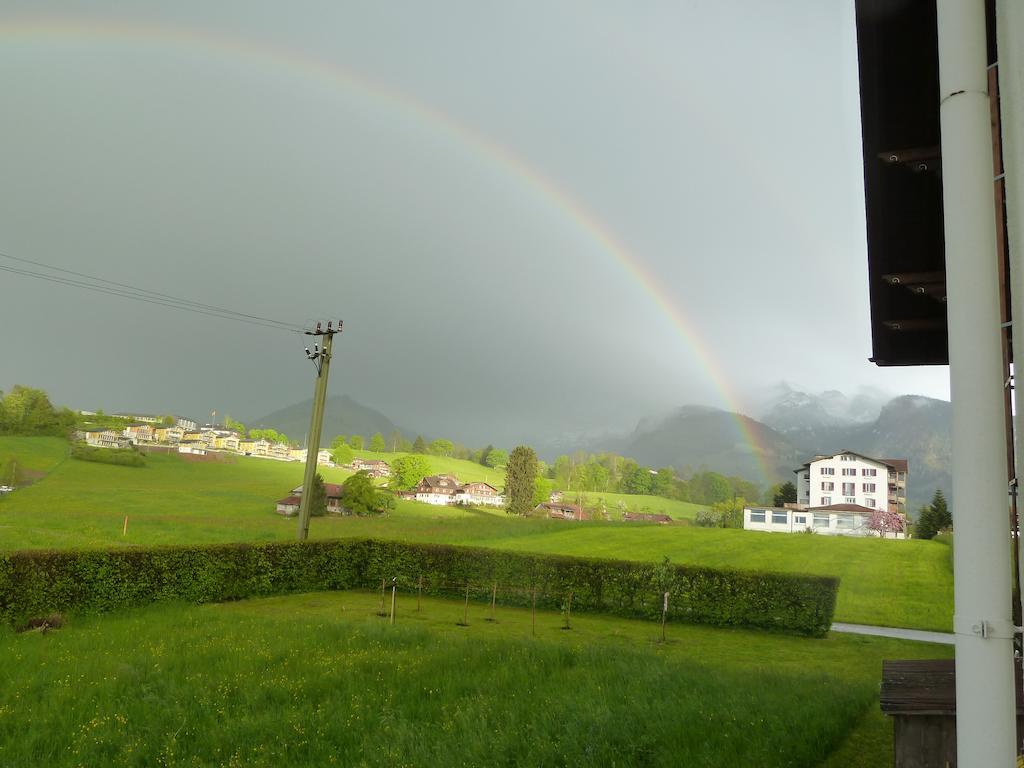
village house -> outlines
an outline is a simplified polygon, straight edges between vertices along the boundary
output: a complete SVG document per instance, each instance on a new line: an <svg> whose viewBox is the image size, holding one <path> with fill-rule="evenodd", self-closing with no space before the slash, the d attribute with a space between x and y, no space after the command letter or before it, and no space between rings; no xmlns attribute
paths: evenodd
<svg viewBox="0 0 1024 768"><path fill-rule="evenodd" d="M180 427L159 427L154 430L154 436L156 441L162 443L179 443L184 439L185 431Z"/></svg>
<svg viewBox="0 0 1024 768"><path fill-rule="evenodd" d="M302 485L291 490L289 496L277 501L276 511L280 514L290 516L298 512L303 490ZM327 512L339 514L343 511L341 504L342 487L338 484L323 483L327 498Z"/></svg>
<svg viewBox="0 0 1024 768"><path fill-rule="evenodd" d="M320 449L317 454L317 465L322 466L334 467L335 465L333 458L329 449ZM304 448L299 449L289 449L289 458L295 461L306 462L308 450Z"/></svg>
<svg viewBox="0 0 1024 768"><path fill-rule="evenodd" d="M391 476L391 469L388 463L382 460L369 460L356 457L350 463L351 468L356 472L363 471L367 473L370 478L385 478Z"/></svg>
<svg viewBox="0 0 1024 768"><path fill-rule="evenodd" d="M156 442L155 431L152 425L148 424L133 424L125 427L122 432L123 436L135 444Z"/></svg>
<svg viewBox="0 0 1024 768"><path fill-rule="evenodd" d="M460 487L458 480L453 475L436 475L424 477L415 488L417 501L435 505L445 505L454 503L456 493Z"/></svg>
<svg viewBox="0 0 1024 768"><path fill-rule="evenodd" d="M215 437L213 445L214 449L234 452L238 452L240 443L240 438L234 434L221 436L219 435Z"/></svg>
<svg viewBox="0 0 1024 768"><path fill-rule="evenodd" d="M125 437L120 433L111 429L93 430L82 432L86 444L93 447L117 449L126 448L130 445L129 439Z"/></svg>
<svg viewBox="0 0 1024 768"><path fill-rule="evenodd" d="M531 514L545 516L552 519L573 520L588 520L592 517L579 506L574 504L561 502L547 502L537 505Z"/></svg>
<svg viewBox="0 0 1024 768"><path fill-rule="evenodd" d="M200 440L188 441L190 440L184 440L178 443L177 448L178 453L184 454L203 455L205 456L207 452L207 447L206 443Z"/></svg>
<svg viewBox="0 0 1024 768"><path fill-rule="evenodd" d="M266 454L268 458L284 461L290 460L290 453L287 444L281 443L270 445Z"/></svg>
<svg viewBox="0 0 1024 768"><path fill-rule="evenodd" d="M453 502L460 505L491 506L499 507L504 505L504 497L496 488L485 482L469 482L459 487L456 491Z"/></svg>

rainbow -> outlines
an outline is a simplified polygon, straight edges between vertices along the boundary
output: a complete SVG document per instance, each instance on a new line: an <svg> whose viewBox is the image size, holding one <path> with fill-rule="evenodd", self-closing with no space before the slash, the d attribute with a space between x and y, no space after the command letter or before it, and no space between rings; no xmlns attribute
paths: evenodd
<svg viewBox="0 0 1024 768"><path fill-rule="evenodd" d="M774 475L765 462L766 451L746 418L739 415L744 408L718 361L700 337L694 325L668 295L640 258L579 201L536 167L460 121L409 94L328 61L287 47L215 34L196 28L105 20L100 23L90 21L32 17L0 22L0 39L33 44L43 41L106 41L154 44L253 61L262 65L269 65L361 96L414 123L432 129L464 151L468 151L513 180L521 184L573 226L579 234L618 263L664 315L705 372L726 410L736 414L734 418L738 439L752 450L760 475L758 481L769 485Z"/></svg>

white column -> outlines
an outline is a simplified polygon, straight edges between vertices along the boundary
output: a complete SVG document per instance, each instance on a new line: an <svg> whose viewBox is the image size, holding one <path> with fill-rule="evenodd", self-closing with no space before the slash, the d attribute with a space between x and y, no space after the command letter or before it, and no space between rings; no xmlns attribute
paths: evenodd
<svg viewBox="0 0 1024 768"><path fill-rule="evenodd" d="M1015 416L1015 449L1018 478L1024 473L1024 424L1021 420L1024 409L1024 228L1024 114L1024 25L1024 4L1018 0L997 0L997 31L999 55L999 84L1001 107L1001 128L1005 183L1007 227L1010 261L1010 279L1012 299L1013 337L1015 341L1015 372L1022 372L1014 390ZM1017 576L1024 588L1024 569ZM1018 554L1023 555L1020 538L1018 540Z"/></svg>
<svg viewBox="0 0 1024 768"><path fill-rule="evenodd" d="M992 174L993 161L987 77L985 14L984 0L937 0L947 303L952 404L954 551L954 578L956 649L957 763L965 768L1014 768L1016 752L1011 609L1011 565L1008 539L1002 369Z"/></svg>

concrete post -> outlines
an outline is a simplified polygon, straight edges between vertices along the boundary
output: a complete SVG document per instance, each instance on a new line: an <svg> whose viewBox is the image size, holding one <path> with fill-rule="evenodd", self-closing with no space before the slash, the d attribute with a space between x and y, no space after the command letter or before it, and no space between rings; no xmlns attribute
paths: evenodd
<svg viewBox="0 0 1024 768"><path fill-rule="evenodd" d="M998 282L992 178L993 159L987 78L985 0L937 0L943 195L950 372L952 403L954 551L957 723L957 760L962 767L1014 768L1016 753L1011 607L1011 567L1007 523L1008 509Z"/></svg>

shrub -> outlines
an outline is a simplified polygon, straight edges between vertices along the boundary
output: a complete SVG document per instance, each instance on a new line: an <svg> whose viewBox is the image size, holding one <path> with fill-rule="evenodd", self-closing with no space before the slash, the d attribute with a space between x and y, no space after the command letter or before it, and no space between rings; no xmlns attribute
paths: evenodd
<svg viewBox="0 0 1024 768"><path fill-rule="evenodd" d="M530 554L444 545L347 539L331 541L121 549L116 550L24 551L0 555L0 621L13 622L54 611L102 612L171 599L199 603L292 592L376 586L395 577L406 590L422 581L426 594L464 595L467 583L481 600L490 597L491 584L497 583L502 604L530 606L535 593L538 607L559 610L567 593L573 593L573 610L660 620L662 592L670 592L670 620L719 626L738 626L822 636L831 625L838 586L837 578Z"/></svg>
<svg viewBox="0 0 1024 768"><path fill-rule="evenodd" d="M141 454L133 450L125 449L107 449L77 444L72 446L70 454L72 458L84 461L89 461L123 466L140 467L145 466L145 459Z"/></svg>

